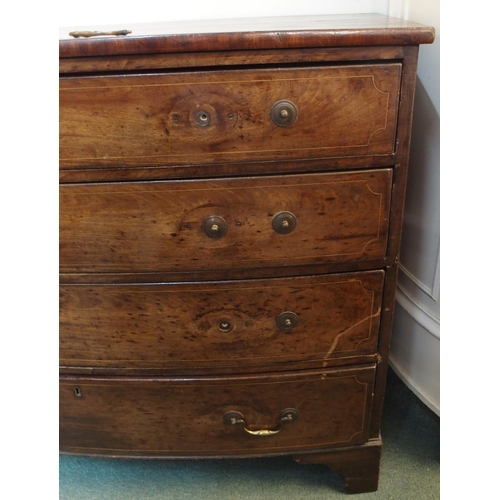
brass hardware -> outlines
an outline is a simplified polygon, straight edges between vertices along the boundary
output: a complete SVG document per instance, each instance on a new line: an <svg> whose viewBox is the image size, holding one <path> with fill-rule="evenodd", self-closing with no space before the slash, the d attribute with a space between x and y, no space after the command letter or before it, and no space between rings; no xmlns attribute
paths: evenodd
<svg viewBox="0 0 500 500"><path fill-rule="evenodd" d="M82 397L82 393L80 388L78 387L74 387L74 393L76 397Z"/></svg>
<svg viewBox="0 0 500 500"><path fill-rule="evenodd" d="M288 332L290 331L298 325L299 318L296 314L290 311L287 311L280 314L276 319L277 326L283 331Z"/></svg>
<svg viewBox="0 0 500 500"><path fill-rule="evenodd" d="M76 38L82 37L86 38L96 36L125 36L133 32L129 30L119 30L117 31L109 31L105 32L99 31L78 31L70 32L69 35Z"/></svg>
<svg viewBox="0 0 500 500"><path fill-rule="evenodd" d="M228 332L232 330L233 326L229 321L228 321L222 320L224 321L220 321L218 326L220 330L224 332Z"/></svg>
<svg viewBox="0 0 500 500"><path fill-rule="evenodd" d="M277 126L284 127L290 126L294 123L298 116L298 111L296 106L291 101L285 100L280 100L273 105L270 113L271 119Z"/></svg>
<svg viewBox="0 0 500 500"><path fill-rule="evenodd" d="M282 411L280 415L280 426L276 429L268 429L252 430L247 428L247 425L241 413L235 411L229 412L224 415L224 423L228 425L243 425L245 432L255 436L270 436L279 433L283 428L283 424L293 422L297 420L299 415L298 410L291 408L289 408Z"/></svg>
<svg viewBox="0 0 500 500"><path fill-rule="evenodd" d="M195 119L199 126L204 127L208 126L210 123L211 119L210 114L206 111L202 110L197 113L196 114Z"/></svg>
<svg viewBox="0 0 500 500"><path fill-rule="evenodd" d="M205 234L209 237L215 239L220 238L226 234L227 230L227 225L224 219L220 217L216 216L212 216L205 220L202 225L202 229Z"/></svg>
<svg viewBox="0 0 500 500"><path fill-rule="evenodd" d="M295 229L297 223L296 218L292 213L288 212L280 212L274 216L272 222L272 226L275 231L280 234L287 234L291 232Z"/></svg>

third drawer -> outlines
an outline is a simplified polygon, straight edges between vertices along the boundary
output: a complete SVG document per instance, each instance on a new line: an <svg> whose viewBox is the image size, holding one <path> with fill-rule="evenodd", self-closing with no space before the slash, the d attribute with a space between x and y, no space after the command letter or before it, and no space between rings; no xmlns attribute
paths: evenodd
<svg viewBox="0 0 500 500"><path fill-rule="evenodd" d="M287 363L308 362L320 367L337 358L376 354L384 278L384 270L373 271L319 276L219 282L193 283L106 285L61 285L60 348L61 366L109 369L157 370L232 367L233 371L251 367L281 366L286 369Z"/></svg>

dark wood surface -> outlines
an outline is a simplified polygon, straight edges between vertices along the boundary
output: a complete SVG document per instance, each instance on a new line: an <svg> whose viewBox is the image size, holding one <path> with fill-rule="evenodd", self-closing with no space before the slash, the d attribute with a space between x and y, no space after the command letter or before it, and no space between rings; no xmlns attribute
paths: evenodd
<svg viewBox="0 0 500 500"><path fill-rule="evenodd" d="M201 178L238 177L246 175L287 174L363 170L379 167L393 167L395 153L371 156L360 155L356 156L293 159L266 161L253 161L213 163L199 163L176 165L151 165L140 167L101 166L97 167L60 168L59 173L60 183L65 184L74 183L132 181L176 180Z"/></svg>
<svg viewBox="0 0 500 500"><path fill-rule="evenodd" d="M61 286L60 356L62 366L134 368L232 367L237 374L245 366L315 360L319 368L331 357L375 354L378 343L378 332L384 274L382 270L368 273L339 274L315 277L218 283L140 285ZM290 311L298 316L298 324L290 331L282 330L277 323L278 315Z"/></svg>
<svg viewBox="0 0 500 500"><path fill-rule="evenodd" d="M217 270L364 260L384 257L386 247L392 170L384 169L378 171L256 178L224 179L209 181L71 185L60 186L60 272L144 272ZM221 217L227 224L227 233L219 239L210 238L202 229L204 221L214 216ZM272 222L275 216L283 212L292 213L296 218L296 227L290 234L279 234L273 229Z"/></svg>
<svg viewBox="0 0 500 500"><path fill-rule="evenodd" d="M390 343L393 321L401 239L407 178L409 165L409 156L413 115L413 106L417 75L418 47L405 47L405 59L401 90L401 116L406 119L400 121L398 132L398 142L396 160L394 168L393 190L389 238L387 252L387 264L386 285L384 295L379 347L380 361L377 373L375 389L376 395L372 419L371 437L375 438L379 435L388 365Z"/></svg>
<svg viewBox="0 0 500 500"><path fill-rule="evenodd" d="M416 45L424 43L432 43L434 39L434 29L422 25L399 19L391 18L378 14L302 16L218 20L197 22L164 22L129 25L111 25L95 27L83 26L60 29L59 58L92 56L178 52L221 50L237 50L280 49L316 47L374 46L379 45ZM73 38L68 33L77 30L94 30L105 31L129 29L132 34L122 37Z"/></svg>
<svg viewBox="0 0 500 500"><path fill-rule="evenodd" d="M344 476L348 493L376 490L381 452L380 424L392 326L410 142L419 43L433 43L434 29L378 15L355 15L165 24L95 28L132 30L131 36L69 39L64 29L60 41L60 149L60 257L61 451L65 453L138 457L187 457L292 454L299 463L324 463ZM273 436L250 436L241 424L230 426L222 419L229 410L241 413L249 430L278 428L280 411L296 407L300 417ZM289 127L278 127L269 119L271 106L281 98L295 102L299 118ZM288 234L277 234L271 223L279 212L293 212L298 226ZM220 238L210 238L201 227L210 216L223 217L228 232ZM299 322L290 332L280 331L275 318L285 311L296 313ZM210 124L202 128L195 118L199 111L210 113Z"/></svg>
<svg viewBox="0 0 500 500"><path fill-rule="evenodd" d="M365 47L331 47L305 48L284 50L234 50L180 53L140 54L117 55L112 57L106 56L77 57L59 59L59 70L61 75L70 75L76 73L102 73L117 71L125 73L143 71L150 73L163 69L189 68L202 69L210 67L229 68L233 66L260 65L264 68L268 66L281 66L300 63L305 65L316 64L335 63L345 61L402 60L404 47L398 46L381 46Z"/></svg>
<svg viewBox="0 0 500 500"><path fill-rule="evenodd" d="M105 77L68 77L60 80L60 168L116 166L138 166L280 159L393 153L394 146L401 64L383 64L327 68L214 71L160 75L137 75ZM291 101L299 111L296 121L287 127L277 126L271 119L271 110L274 104L283 100ZM207 117L205 123L196 121L199 114Z"/></svg>
<svg viewBox="0 0 500 500"><path fill-rule="evenodd" d="M382 442L380 438L375 438L367 442L364 446L338 449L333 451L322 452L310 454L297 455L293 457L297 463L310 464L323 464L328 466L335 472L341 474L344 478L345 489L347 493L364 493L378 490L379 475L382 447Z"/></svg>
<svg viewBox="0 0 500 500"><path fill-rule="evenodd" d="M65 451L86 451L92 453L128 455L167 455L248 454L252 452L279 452L308 449L319 449L334 445L358 444L367 441L375 365L364 367L261 376L222 377L191 379L166 378L144 379L139 378L103 379L62 377L60 384L60 448ZM279 429L281 411L293 407L299 414L297 421L284 424L282 431L273 436L256 436L247 434L241 425L232 426L224 423L224 414L234 411L242 414L250 431ZM80 397L75 396L75 386L80 393Z"/></svg>

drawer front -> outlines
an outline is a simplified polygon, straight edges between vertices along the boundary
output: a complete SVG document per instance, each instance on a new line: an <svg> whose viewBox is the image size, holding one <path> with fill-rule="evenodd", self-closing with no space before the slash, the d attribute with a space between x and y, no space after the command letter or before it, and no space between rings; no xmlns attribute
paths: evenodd
<svg viewBox="0 0 500 500"><path fill-rule="evenodd" d="M287 158L313 158L392 153L394 149L400 85L401 64L390 64L291 69L249 70L158 75L139 75L108 77L75 77L60 79L60 168L129 167L151 165L174 165ZM282 107L272 107L279 101L290 101L294 107ZM271 118L279 115L278 125Z"/></svg>
<svg viewBox="0 0 500 500"><path fill-rule="evenodd" d="M240 269L381 259L385 256L392 181L392 169L362 172L195 181L84 185L64 185L60 187L60 267L62 273L97 272L166 272Z"/></svg>
<svg viewBox="0 0 500 500"><path fill-rule="evenodd" d="M243 377L184 379L134 379L62 378L60 386L60 450L68 452L119 455L203 455L215 452L222 455L247 455L266 452L275 453L361 443L367 441L375 366L368 366L363 368L336 370L313 371L297 374ZM299 418L292 420L279 421L282 411L295 409ZM242 422L225 422L226 413L238 413ZM245 428L251 431L281 431L272 435L251 435Z"/></svg>
<svg viewBox="0 0 500 500"><path fill-rule="evenodd" d="M61 366L136 368L241 367L310 360L325 361L337 357L376 353L384 271L314 277L215 283L139 285L61 285L60 290L60 344Z"/></svg>

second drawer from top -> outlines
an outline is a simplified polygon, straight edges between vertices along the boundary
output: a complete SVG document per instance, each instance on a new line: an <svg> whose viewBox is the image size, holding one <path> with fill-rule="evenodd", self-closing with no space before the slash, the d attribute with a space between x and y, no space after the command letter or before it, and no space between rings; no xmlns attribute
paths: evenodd
<svg viewBox="0 0 500 500"><path fill-rule="evenodd" d="M129 273L180 272L251 269L318 264L383 260L386 252L392 185L392 168L356 172L258 177L189 181L175 181L61 185L60 190L60 269L62 273Z"/></svg>

